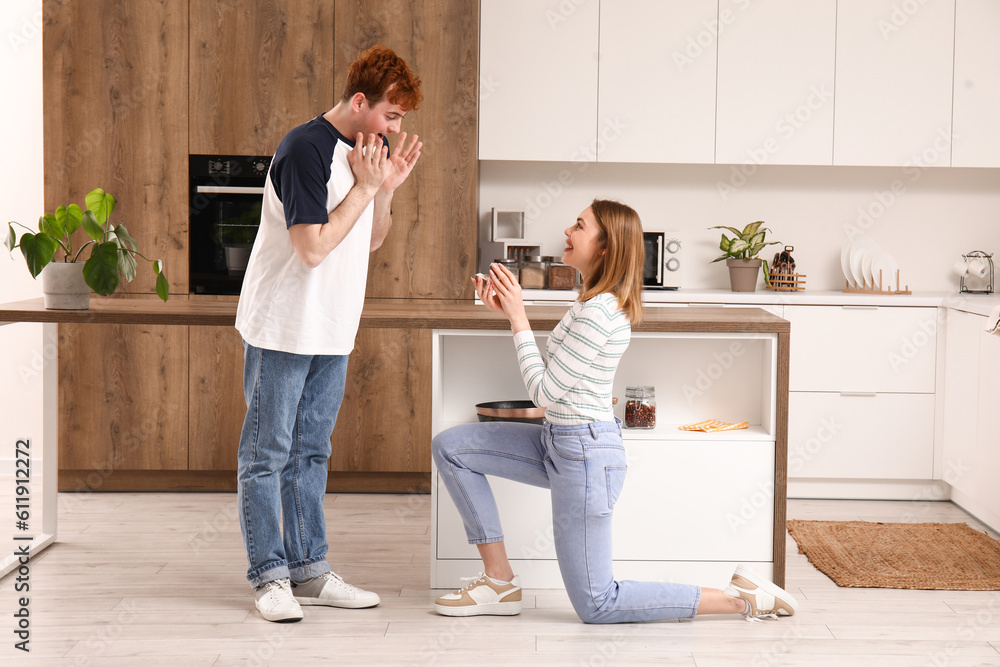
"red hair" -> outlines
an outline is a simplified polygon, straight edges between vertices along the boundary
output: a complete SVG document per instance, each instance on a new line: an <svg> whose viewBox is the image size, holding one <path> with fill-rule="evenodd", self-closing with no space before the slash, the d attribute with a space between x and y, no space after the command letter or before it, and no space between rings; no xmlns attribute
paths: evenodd
<svg viewBox="0 0 1000 667"><path fill-rule="evenodd" d="M420 91L421 81L410 69L405 61L390 48L379 44L361 53L349 68L342 98L346 102L359 92L364 94L369 106L373 106L387 96L390 103L398 105L406 111L418 109L423 97Z"/></svg>

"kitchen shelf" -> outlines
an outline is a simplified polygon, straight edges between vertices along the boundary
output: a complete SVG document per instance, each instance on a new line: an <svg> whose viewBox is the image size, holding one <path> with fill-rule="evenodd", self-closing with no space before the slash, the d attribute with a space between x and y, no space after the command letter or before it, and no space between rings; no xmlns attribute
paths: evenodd
<svg viewBox="0 0 1000 667"><path fill-rule="evenodd" d="M680 423L658 423L654 429L622 429L622 438L626 441L645 441L649 440L669 442L674 441L694 442L701 441L706 443L724 441L741 442L774 441L774 436L759 424L750 424L748 428L731 431L722 431L711 433L679 430ZM439 432L455 426L477 422L468 420L449 420L438 423Z"/></svg>

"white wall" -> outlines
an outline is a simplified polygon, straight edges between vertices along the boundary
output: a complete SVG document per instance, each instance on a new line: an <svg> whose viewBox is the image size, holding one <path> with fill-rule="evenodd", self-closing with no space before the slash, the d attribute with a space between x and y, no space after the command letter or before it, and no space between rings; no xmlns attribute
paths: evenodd
<svg viewBox="0 0 1000 667"><path fill-rule="evenodd" d="M35 230L43 208L42 44L42 0L19 0L0 4L0 66L5 94L0 110L4 153L0 165L0 180L3 184L3 197L0 206L0 222L5 239L8 221L15 220ZM40 370L43 350L41 324L14 324L0 327L0 474L0 478L8 478L12 472L9 461L13 456L15 439L29 436L36 451L41 449L41 407L42 399ZM42 296L40 286L31 277L18 250L10 257L5 247L0 246L0 301L5 302ZM13 510L13 506L5 501L0 507L4 512ZM35 482L40 482L40 467ZM33 483L32 491L41 491Z"/></svg>
<svg viewBox="0 0 1000 667"><path fill-rule="evenodd" d="M677 230L684 240L685 266L682 285L687 288L729 288L728 275L723 263L709 264L718 254L719 231L706 229L714 224L738 227L762 219L773 232L772 239L794 246L798 272L807 274L807 290L843 289L840 251L849 234L867 233L899 261L901 283L919 291L958 291L958 278L949 272L961 253L977 249L1000 253L1000 169L715 165L664 165L589 163L480 162L480 230L492 208L526 211L526 236L546 254L561 256L564 230L595 197L616 199L636 208L647 231ZM770 260L778 246L770 246L762 256Z"/></svg>

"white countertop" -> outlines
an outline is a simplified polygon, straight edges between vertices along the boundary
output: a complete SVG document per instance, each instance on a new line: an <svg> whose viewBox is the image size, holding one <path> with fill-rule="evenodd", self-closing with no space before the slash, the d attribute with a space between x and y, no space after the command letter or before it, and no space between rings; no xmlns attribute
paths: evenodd
<svg viewBox="0 0 1000 667"><path fill-rule="evenodd" d="M682 289L676 290L649 290L643 292L643 302L651 306L718 305L738 306L743 305L826 305L867 306L906 306L945 307L981 315L988 315L993 308L1000 305L1000 294L973 294L953 292L917 292L907 295L884 295L845 293L840 291L809 291L791 292L760 289L755 292L733 292L727 289ZM576 298L576 291L562 290L522 290L525 301L537 304L570 302Z"/></svg>

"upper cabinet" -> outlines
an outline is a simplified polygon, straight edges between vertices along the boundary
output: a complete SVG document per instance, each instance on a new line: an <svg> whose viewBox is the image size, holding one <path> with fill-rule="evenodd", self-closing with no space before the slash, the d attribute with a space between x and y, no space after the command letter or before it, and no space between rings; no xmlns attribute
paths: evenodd
<svg viewBox="0 0 1000 667"><path fill-rule="evenodd" d="M645 162L712 163L714 159L717 54L715 44L719 9L717 0L674 0L652 3L647 0L617 0L600 3L599 88L596 157L601 162Z"/></svg>
<svg viewBox="0 0 1000 667"><path fill-rule="evenodd" d="M482 0L480 84L480 159L624 162L889 166L1000 166L1000 126L994 120L1000 111L1000 44L993 34L1000 23L1000 3L995 0L818 0L757 3L746 0L612 0L594 1Z"/></svg>
<svg viewBox="0 0 1000 667"><path fill-rule="evenodd" d="M996 121L1000 115L1000 42L997 38L997 29L1000 25L1000 3L995 0L957 0L955 30L954 100L952 166L963 167L1000 167L1000 124Z"/></svg>
<svg viewBox="0 0 1000 667"><path fill-rule="evenodd" d="M834 146L834 165L882 165L950 166L951 162L951 130L955 0L901 3L896 0L839 0L837 4L837 29Z"/></svg>
<svg viewBox="0 0 1000 667"><path fill-rule="evenodd" d="M310 0L258 0L251 11L230 0L190 0L190 153L198 154L272 155L285 134L293 128L328 110L333 106L334 17L331 5Z"/></svg>
<svg viewBox="0 0 1000 667"><path fill-rule="evenodd" d="M74 203L83 206L85 194L98 186L115 196L117 202L111 224L124 224L148 257L162 259L172 295L188 292L188 58L188 1L184 0L138 3L115 0L45 2L43 47L44 149L45 211L53 211L59 206ZM118 294L154 294L156 276L143 265L132 282L120 284ZM88 238L78 230L77 244Z"/></svg>
<svg viewBox="0 0 1000 667"><path fill-rule="evenodd" d="M745 0L720 0L719 7L721 29L718 40L718 90L716 163L730 163L830 165L833 159L834 86L837 0L815 0L807 2L749 3Z"/></svg>
<svg viewBox="0 0 1000 667"><path fill-rule="evenodd" d="M481 0L479 159L515 160L592 161L596 158L599 2L561 2L530 0Z"/></svg>

